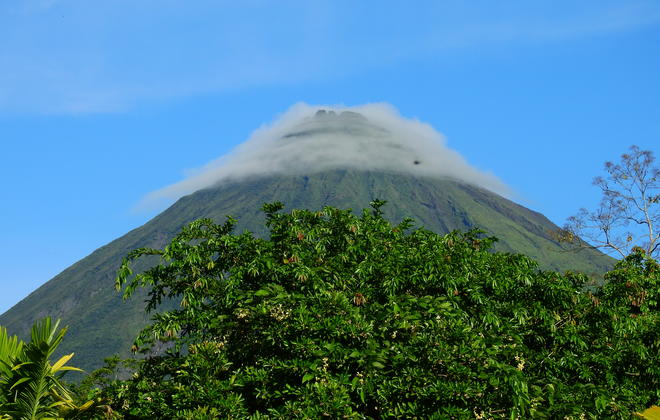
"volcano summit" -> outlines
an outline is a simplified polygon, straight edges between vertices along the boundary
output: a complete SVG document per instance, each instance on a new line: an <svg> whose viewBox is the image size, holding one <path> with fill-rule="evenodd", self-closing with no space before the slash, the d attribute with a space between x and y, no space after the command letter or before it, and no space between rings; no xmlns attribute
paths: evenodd
<svg viewBox="0 0 660 420"><path fill-rule="evenodd" d="M223 182L277 174L288 175L307 175L328 170L341 169L373 170L436 178L450 178L485 188L500 195L511 196L511 190L493 174L483 172L469 165L461 155L447 146L445 138L430 126L415 120L404 118L392 106L385 104L372 104L348 108L336 107L315 107L304 104L296 104L273 123L255 131L250 138L227 155L209 163L200 169L191 177L150 194L144 199L147 203L166 198L176 198L204 188L216 186Z"/></svg>

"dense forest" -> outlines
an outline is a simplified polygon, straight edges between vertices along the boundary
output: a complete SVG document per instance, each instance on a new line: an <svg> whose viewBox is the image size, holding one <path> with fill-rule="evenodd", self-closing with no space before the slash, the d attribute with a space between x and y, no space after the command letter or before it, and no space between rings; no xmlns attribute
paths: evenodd
<svg viewBox="0 0 660 420"><path fill-rule="evenodd" d="M605 275L605 285L596 290L583 287L588 279L580 273L545 271L525 255L489 251L495 239L477 231L439 235L414 225L410 219L394 226L383 217L380 201L358 214L328 206L320 211L297 210L282 212L280 202L264 206L269 239L233 232L233 218L220 225L204 218L189 225L162 249L136 249L125 259L117 278L117 287L127 299L138 288L147 288L150 310L166 299L179 303L174 310L153 313L153 322L138 336L133 350L141 356L131 361L108 359L105 367L90 374L80 384L67 384L61 376L76 359L66 355L52 364L49 359L66 331L47 319L34 326L31 343L24 343L0 329L0 410L6 418L294 418L626 418L660 402L660 319L659 315L660 265L641 248L636 248ZM131 264L147 256L161 259L149 269L133 275Z"/></svg>

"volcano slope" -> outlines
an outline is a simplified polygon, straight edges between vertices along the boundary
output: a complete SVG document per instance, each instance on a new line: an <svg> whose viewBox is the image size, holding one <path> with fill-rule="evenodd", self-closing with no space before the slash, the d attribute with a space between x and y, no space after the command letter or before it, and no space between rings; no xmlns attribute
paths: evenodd
<svg viewBox="0 0 660 420"><path fill-rule="evenodd" d="M331 170L308 175L282 175L266 177L256 177L238 182L225 182L218 186L201 190L181 198L176 203L144 225L100 248L53 278L1 316L0 321L10 332L24 336L35 320L48 315L62 319L69 330L60 350L64 353L76 352L75 364L87 370L99 367L105 357L115 354L127 355L137 333L149 320L144 311L144 294L124 302L114 288L114 277L123 257L131 250L141 247L162 247L187 223L206 216L222 223L228 215L238 219L236 231L250 230L261 236L266 232L261 206L267 202L282 201L287 209L302 208L315 210L327 205L359 211L375 199L386 200L385 215L391 222L398 222L407 217L413 218L418 226L440 233L480 228L499 239L495 247L497 251L524 253L539 261L541 268L561 271L570 269L587 273L603 273L612 267L614 260L595 250L585 250L579 253L566 252L549 234L557 227L542 215L479 187L453 180L432 178L379 171Z"/></svg>

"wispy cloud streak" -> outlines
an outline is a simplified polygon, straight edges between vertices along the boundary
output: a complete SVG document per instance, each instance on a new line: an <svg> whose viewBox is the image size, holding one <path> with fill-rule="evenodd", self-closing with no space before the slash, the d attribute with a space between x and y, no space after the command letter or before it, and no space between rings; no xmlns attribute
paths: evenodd
<svg viewBox="0 0 660 420"><path fill-rule="evenodd" d="M191 2L181 0L157 1L110 0L101 2L82 0L27 0L23 2L8 1L0 3L0 113L64 113L117 112L147 103L173 100L193 95L259 86L320 80L367 71L383 64L440 55L456 49L471 49L492 44L545 43L623 31L660 22L660 3L650 0L610 1L606 0L578 2L557 0L533 2L503 1L499 2L419 1L412 7L406 3L385 7L379 2L239 2L202 0Z"/></svg>

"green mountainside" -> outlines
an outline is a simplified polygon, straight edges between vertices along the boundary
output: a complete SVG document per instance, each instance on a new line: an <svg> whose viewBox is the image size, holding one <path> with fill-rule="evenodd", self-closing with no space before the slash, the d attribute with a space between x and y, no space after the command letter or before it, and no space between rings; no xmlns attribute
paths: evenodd
<svg viewBox="0 0 660 420"><path fill-rule="evenodd" d="M603 273L612 267L614 260L597 251L587 250L577 253L567 252L548 235L556 226L542 215L478 187L448 179L442 180L391 173L350 170L335 170L308 175L276 176L224 183L220 186L199 191L179 199L176 203L144 225L100 248L47 282L0 317L0 325L6 326L10 333L25 336L35 320L47 316L61 318L64 325L69 325L69 330L60 350L64 353L75 352L75 364L87 370L101 366L103 357L118 353L126 355L138 331L149 321L143 310L143 299L138 296L124 303L114 288L114 277L123 257L137 247L162 247L186 224L198 218L209 217L221 223L228 214L238 219L237 232L247 229L264 235L262 205L267 202L282 201L288 209L300 208L319 209L327 205L358 210L368 207L371 200L380 199L389 202L384 208L385 216L394 223L411 216L421 226L439 233L478 227L499 238L495 250L525 253L539 261L543 268L557 270L571 269L588 273Z"/></svg>

